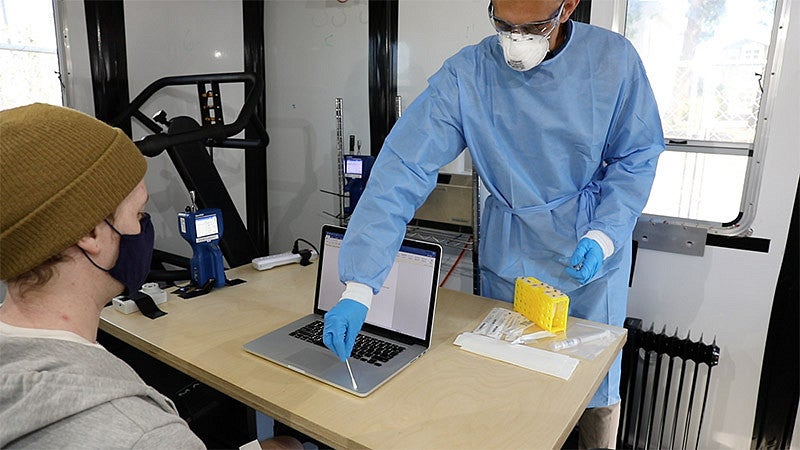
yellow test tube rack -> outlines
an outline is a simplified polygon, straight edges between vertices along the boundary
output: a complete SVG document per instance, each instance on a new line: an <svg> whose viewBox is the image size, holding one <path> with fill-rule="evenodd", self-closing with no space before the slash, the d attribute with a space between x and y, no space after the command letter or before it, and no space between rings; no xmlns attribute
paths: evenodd
<svg viewBox="0 0 800 450"><path fill-rule="evenodd" d="M516 279L514 298L514 311L518 312L545 330L555 333L566 330L569 304L569 297L559 290L533 277L520 277Z"/></svg>

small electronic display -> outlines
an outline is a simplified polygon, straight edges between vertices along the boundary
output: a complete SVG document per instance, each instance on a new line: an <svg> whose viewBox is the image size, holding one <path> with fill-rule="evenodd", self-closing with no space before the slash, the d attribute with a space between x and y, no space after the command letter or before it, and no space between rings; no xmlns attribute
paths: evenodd
<svg viewBox="0 0 800 450"><path fill-rule="evenodd" d="M215 236L219 234L219 230L216 215L208 215L210 216L197 217L195 221L195 225L196 235L198 241L209 237Z"/></svg>
<svg viewBox="0 0 800 450"><path fill-rule="evenodd" d="M363 173L363 160L359 158L345 157L344 162L344 175L349 178L358 178L362 177Z"/></svg>

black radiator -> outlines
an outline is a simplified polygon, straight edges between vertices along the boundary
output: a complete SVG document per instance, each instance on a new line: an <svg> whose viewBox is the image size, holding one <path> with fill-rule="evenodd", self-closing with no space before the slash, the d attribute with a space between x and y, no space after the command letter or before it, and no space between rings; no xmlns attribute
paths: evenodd
<svg viewBox="0 0 800 450"><path fill-rule="evenodd" d="M692 341L688 331L684 339L678 336L678 329L671 335L666 334L666 326L659 332L653 331L653 324L648 331L642 330L642 320L628 317L625 322L628 338L623 350L620 392L622 397L620 422L617 441L617 448L629 448L684 449L699 446L703 419L708 399L712 368L718 364L720 350L715 341L710 344L704 344L702 335L697 341Z"/></svg>

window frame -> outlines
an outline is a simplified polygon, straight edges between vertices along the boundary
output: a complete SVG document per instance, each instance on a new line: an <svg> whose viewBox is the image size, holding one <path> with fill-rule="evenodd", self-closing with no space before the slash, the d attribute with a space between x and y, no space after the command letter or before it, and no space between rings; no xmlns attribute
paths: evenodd
<svg viewBox="0 0 800 450"><path fill-rule="evenodd" d="M668 228L666 232L673 235L679 230L689 227L705 229L706 233L732 237L747 237L753 234L752 225L755 219L763 171L763 163L767 154L770 122L778 90L771 88L779 85L787 32L791 0L776 0L770 44L768 49L765 73L762 78L763 92L760 101L753 144L706 141L665 139L666 151L675 152L743 156L747 155L748 159L738 217L730 222L724 223L702 220L643 213L639 219L639 225L677 225ZM614 0L611 29L624 36L628 4L628 0Z"/></svg>
<svg viewBox="0 0 800 450"><path fill-rule="evenodd" d="M72 62L72 58L70 53L69 36L69 29L66 25L67 7L64 0L52 0L52 4L56 39L56 49L59 69L58 76L61 84L62 100L63 107L74 107L73 100L73 89L71 84Z"/></svg>

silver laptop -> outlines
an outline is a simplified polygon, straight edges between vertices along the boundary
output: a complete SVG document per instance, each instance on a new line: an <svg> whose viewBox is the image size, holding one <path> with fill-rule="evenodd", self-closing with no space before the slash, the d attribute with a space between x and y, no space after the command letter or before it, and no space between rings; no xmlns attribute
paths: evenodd
<svg viewBox="0 0 800 450"><path fill-rule="evenodd" d="M373 297L372 304L350 360L356 389L345 364L323 345L321 338L324 314L338 302L344 287L339 279L338 260L345 229L325 224L322 231L314 309L313 313L248 343L244 347L247 351L288 368L361 397L368 395L427 351L430 346L442 251L438 244L405 239L397 255L391 270L379 293Z"/></svg>

